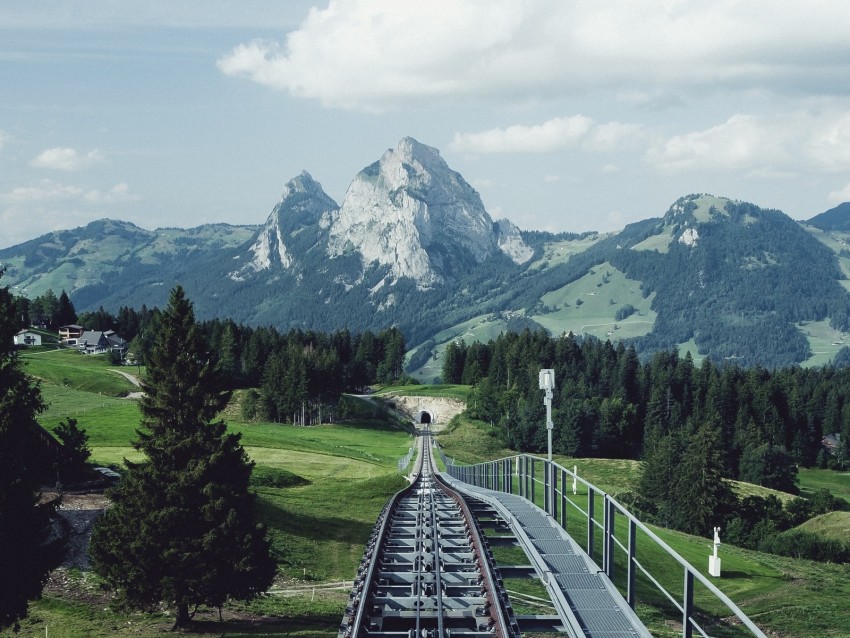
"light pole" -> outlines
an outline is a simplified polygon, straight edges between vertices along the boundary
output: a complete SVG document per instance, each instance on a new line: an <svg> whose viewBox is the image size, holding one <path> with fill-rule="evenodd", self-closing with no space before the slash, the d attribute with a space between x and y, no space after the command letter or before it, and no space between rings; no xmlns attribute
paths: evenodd
<svg viewBox="0 0 850 638"><path fill-rule="evenodd" d="M546 407L547 449L547 457L548 461L546 475L547 484L546 497L547 510L550 514L552 510L554 492L553 491L552 452L552 432L553 428L552 413L552 404L553 392L555 384L555 377L553 369L541 369L539 373L539 388L544 391L544 403Z"/></svg>

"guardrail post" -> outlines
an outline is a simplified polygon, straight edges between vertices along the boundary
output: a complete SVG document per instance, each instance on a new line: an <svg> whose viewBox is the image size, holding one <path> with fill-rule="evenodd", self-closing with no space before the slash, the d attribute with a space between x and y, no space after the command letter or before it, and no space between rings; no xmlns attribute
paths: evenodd
<svg viewBox="0 0 850 638"><path fill-rule="evenodd" d="M557 486L557 480L554 463L549 463L550 489L551 497L550 499L551 515L556 521L558 514L558 502L557 495L558 491Z"/></svg>
<svg viewBox="0 0 850 638"><path fill-rule="evenodd" d="M518 459L518 492L521 497L524 497L525 493L525 484L524 486L525 478L525 460L523 456L519 456Z"/></svg>
<svg viewBox="0 0 850 638"><path fill-rule="evenodd" d="M561 526L566 532L567 528L567 513L566 494L567 476L566 471L562 467L561 472Z"/></svg>
<svg viewBox="0 0 850 638"><path fill-rule="evenodd" d="M529 458L531 467L530 470L530 500L534 505L535 501L535 459Z"/></svg>
<svg viewBox="0 0 850 638"><path fill-rule="evenodd" d="M543 509L547 514L551 514L549 472L549 462L546 460L543 461L543 471L544 505Z"/></svg>
<svg viewBox="0 0 850 638"><path fill-rule="evenodd" d="M587 539L587 553L590 559L594 560L594 498L595 490L589 487L588 486L587 497L588 516Z"/></svg>
<svg viewBox="0 0 850 638"><path fill-rule="evenodd" d="M685 570L684 587L683 612L683 638L692 638L693 633L693 629L690 618L693 614L693 589L694 581L693 574L686 566Z"/></svg>
<svg viewBox="0 0 850 638"><path fill-rule="evenodd" d="M636 525L634 521L629 518L628 533L628 554L627 577L627 602L633 610L635 606L635 582L636 568L635 564L636 554Z"/></svg>
<svg viewBox="0 0 850 638"><path fill-rule="evenodd" d="M602 566L604 573L610 577L610 564L611 560L610 551L610 507L607 493L603 493L603 532L602 555Z"/></svg>
<svg viewBox="0 0 850 638"><path fill-rule="evenodd" d="M615 570L615 527L616 511L613 503L606 494L607 507L609 511L608 520L609 529L607 539L606 537L608 558L608 576L613 582L614 578Z"/></svg>

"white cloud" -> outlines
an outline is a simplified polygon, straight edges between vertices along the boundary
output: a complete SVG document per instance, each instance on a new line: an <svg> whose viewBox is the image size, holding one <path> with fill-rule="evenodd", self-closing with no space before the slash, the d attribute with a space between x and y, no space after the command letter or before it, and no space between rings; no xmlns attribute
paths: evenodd
<svg viewBox="0 0 850 638"><path fill-rule="evenodd" d="M836 191L831 191L828 196L828 201L834 204L844 203L850 201L850 182L841 189Z"/></svg>
<svg viewBox="0 0 850 638"><path fill-rule="evenodd" d="M257 40L239 45L217 61L221 71L337 107L378 112L408 101L501 97L508 100L581 94L589 89L604 88L626 95L650 95L662 84L673 95L681 87L708 89L761 87L791 94L804 87L808 94L847 94L850 50L846 26L850 21L850 4L840 0L822 0L815 5L783 0L767 5L746 0L672 0L654 3L624 3L618 0L492 0L473 2L439 0L423 3L388 0L331 0L325 9L311 9L299 28L287 34L284 43Z"/></svg>
<svg viewBox="0 0 850 638"><path fill-rule="evenodd" d="M545 175L543 179L544 183L556 183L561 181L561 177L558 175L552 174L548 174L550 175Z"/></svg>
<svg viewBox="0 0 850 638"><path fill-rule="evenodd" d="M44 168L72 172L82 170L89 167L94 164L103 160L103 155L99 150L95 149L84 155L79 154L75 149L71 148L56 147L44 151L34 159L30 161L30 165L37 168Z"/></svg>
<svg viewBox="0 0 850 638"><path fill-rule="evenodd" d="M2 150L6 142L8 141L9 137L7 133L6 133L2 130L0 130L0 150Z"/></svg>
<svg viewBox="0 0 850 638"><path fill-rule="evenodd" d="M37 185L17 187L6 193L0 193L0 201L9 204L28 204L52 201L72 200L79 199L84 193L83 189L75 186L66 185L49 180L42 180Z"/></svg>
<svg viewBox="0 0 850 638"><path fill-rule="evenodd" d="M449 147L451 151L476 154L511 153L545 153L568 148L580 147L595 152L610 152L645 146L647 136L642 126L617 122L597 123L591 118L581 114L568 117L556 117L538 125L513 125L506 128L496 128L476 133L455 133Z"/></svg>
<svg viewBox="0 0 850 638"><path fill-rule="evenodd" d="M744 169L763 161L775 161L779 159L775 153L783 154L779 140L775 139L761 117L745 114L736 114L723 123L708 129L674 136L660 145L650 149L645 157L649 163L665 170L675 171L684 170L699 170Z"/></svg>
<svg viewBox="0 0 850 638"><path fill-rule="evenodd" d="M120 183L105 192L94 189L89 189L45 179L31 185L18 187L0 194L0 225L4 231L0 248L23 242L51 231L63 228L71 228L89 223L94 218L106 216L121 218L126 218L125 211L117 212L114 208L104 212L102 206L116 206L130 202L140 201L141 197L131 193L126 183Z"/></svg>
<svg viewBox="0 0 850 638"><path fill-rule="evenodd" d="M499 153L544 153L575 145L587 135L593 125L593 119L580 115L569 117L559 117L548 120L542 124L533 126L515 125L503 129L495 128L479 133L456 133L449 147L452 151L482 154Z"/></svg>
<svg viewBox="0 0 850 638"><path fill-rule="evenodd" d="M0 193L0 203L17 206L28 205L35 205L50 202L74 202L92 204L97 204L140 201L140 197L129 192L129 187L124 183L119 183L107 192L102 192L96 189L87 190L73 185L69 185L46 179L40 181L34 185L17 187L5 193Z"/></svg>
<svg viewBox="0 0 850 638"><path fill-rule="evenodd" d="M698 171L736 171L748 177L768 179L783 179L803 173L840 172L850 171L850 116L841 108L819 108L809 110L771 115L735 114L722 123L706 129L676 135L650 147L644 156L645 162L658 169L669 172Z"/></svg>
<svg viewBox="0 0 850 638"><path fill-rule="evenodd" d="M94 204L109 204L127 202L141 201L141 197L130 193L127 183L119 183L107 192L102 192L98 190L91 190L85 193L83 198L86 202Z"/></svg>

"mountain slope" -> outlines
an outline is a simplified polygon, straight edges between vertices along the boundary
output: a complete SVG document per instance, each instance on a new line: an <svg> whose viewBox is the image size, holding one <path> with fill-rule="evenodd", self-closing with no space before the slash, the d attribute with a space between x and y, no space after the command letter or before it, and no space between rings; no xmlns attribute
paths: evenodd
<svg viewBox="0 0 850 638"><path fill-rule="evenodd" d="M850 231L850 203L845 202L808 220L808 224L822 230Z"/></svg>
<svg viewBox="0 0 850 638"><path fill-rule="evenodd" d="M120 286L138 287L138 281L118 282L132 276L133 271L150 271L157 281L165 282L176 281L175 261L179 262L177 270L185 269L206 258L243 244L255 233L257 227L211 224L189 229L166 228L148 231L128 222L102 219L76 229L52 232L19 245L0 250L0 261L7 269L3 282L13 284L17 293L36 298L51 288L56 292L63 289L71 295L79 309L96 308L112 288Z"/></svg>

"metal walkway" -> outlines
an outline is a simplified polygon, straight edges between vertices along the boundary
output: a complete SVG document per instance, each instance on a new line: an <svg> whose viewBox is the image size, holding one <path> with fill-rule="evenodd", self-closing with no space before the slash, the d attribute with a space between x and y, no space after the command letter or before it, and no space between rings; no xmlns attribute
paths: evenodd
<svg viewBox="0 0 850 638"><path fill-rule="evenodd" d="M569 535L545 512L522 497L471 485L453 478L443 472L440 477L459 492L489 504L508 522L547 588L566 632L574 638L590 637L595 638L651 638L651 635L608 578Z"/></svg>

